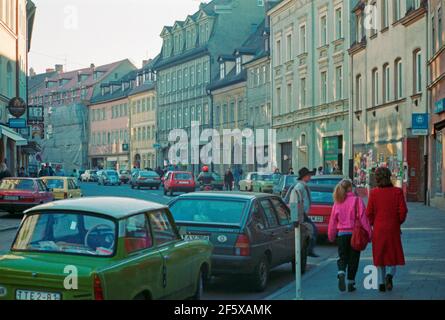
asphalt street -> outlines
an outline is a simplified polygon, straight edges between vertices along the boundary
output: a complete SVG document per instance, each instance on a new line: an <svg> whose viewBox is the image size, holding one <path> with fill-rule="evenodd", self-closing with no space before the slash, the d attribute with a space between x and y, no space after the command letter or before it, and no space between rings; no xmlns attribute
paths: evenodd
<svg viewBox="0 0 445 320"><path fill-rule="evenodd" d="M266 291L259 293L252 291L247 281L240 277L221 277L213 278L204 295L204 299L209 300L258 300L263 299L271 295L277 291L285 287L294 281L294 276L291 271L291 265L287 264L272 270L270 282ZM95 183L82 183L81 188L85 197L93 197L104 196L133 198L165 204L174 199L169 196L164 196L162 188L160 190L136 189L131 189L129 185L115 186L99 186ZM336 247L325 244L317 248L320 258L315 259L309 258L309 262L307 275L326 260L336 257ZM15 236L16 229L9 229L5 231L0 231L0 252L8 250ZM20 215L13 216L4 214L0 214L0 224L15 227L20 223L21 217Z"/></svg>

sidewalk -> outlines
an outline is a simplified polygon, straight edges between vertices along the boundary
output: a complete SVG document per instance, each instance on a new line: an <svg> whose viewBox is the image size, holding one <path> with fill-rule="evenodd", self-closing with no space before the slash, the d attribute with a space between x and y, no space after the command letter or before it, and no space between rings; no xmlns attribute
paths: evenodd
<svg viewBox="0 0 445 320"><path fill-rule="evenodd" d="M21 218L19 217L12 217L7 213L1 212L0 210L0 232L5 231L16 229L18 228L21 221Z"/></svg>
<svg viewBox="0 0 445 320"><path fill-rule="evenodd" d="M364 253L363 251L357 278L357 291L353 293L342 293L338 291L336 274L337 274L336 256L329 258L304 276L302 282L302 294L304 300L363 300L402 299L415 300L445 299L445 212L418 204L409 204L408 218L402 229L403 235L402 237L406 261L406 266L398 268L394 283L394 288L392 292L381 293L377 290L366 290L363 285L365 276L363 268L367 265L372 265L372 249L370 245ZM293 300L295 296L295 284L292 283L265 299L267 300Z"/></svg>

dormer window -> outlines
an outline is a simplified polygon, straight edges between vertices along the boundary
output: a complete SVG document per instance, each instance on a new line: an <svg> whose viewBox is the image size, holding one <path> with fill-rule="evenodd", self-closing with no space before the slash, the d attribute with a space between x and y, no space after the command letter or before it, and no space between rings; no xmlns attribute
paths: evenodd
<svg viewBox="0 0 445 320"><path fill-rule="evenodd" d="M242 70L242 60L241 56L240 56L236 58L236 74L240 74Z"/></svg>
<svg viewBox="0 0 445 320"><path fill-rule="evenodd" d="M224 79L225 75L225 64L226 63L222 62L220 64L220 79Z"/></svg>

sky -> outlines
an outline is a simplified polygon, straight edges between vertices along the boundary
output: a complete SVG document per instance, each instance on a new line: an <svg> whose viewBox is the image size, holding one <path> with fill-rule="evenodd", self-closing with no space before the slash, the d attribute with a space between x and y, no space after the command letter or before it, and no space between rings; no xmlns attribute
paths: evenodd
<svg viewBox="0 0 445 320"><path fill-rule="evenodd" d="M200 2L205 2L198 0L33 0L36 5L37 9L28 64L38 73L42 73L48 68L54 68L54 64L63 64L66 70L71 70L88 67L93 63L97 66L128 58L138 67L142 67L142 60L153 58L160 52L162 42L159 35L165 25L173 25L176 20L185 20L188 14L192 14L198 10Z"/></svg>

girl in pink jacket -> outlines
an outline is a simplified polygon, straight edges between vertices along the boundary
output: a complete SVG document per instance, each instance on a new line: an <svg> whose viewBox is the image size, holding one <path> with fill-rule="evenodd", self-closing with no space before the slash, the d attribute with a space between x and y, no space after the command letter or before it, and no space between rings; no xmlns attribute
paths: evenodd
<svg viewBox="0 0 445 320"><path fill-rule="evenodd" d="M361 224L368 233L371 239L371 229L370 224L366 215L366 209L363 200L353 193L353 186L351 180L342 180L336 187L334 193L334 204L331 215L328 230L328 237L331 242L337 241L339 258L337 262L338 268L338 282L339 290L343 292L346 290L346 273L347 271L348 291L352 292L356 290L355 285L355 278L358 270L360 257L360 252L354 250L351 246L351 240L357 214L360 218Z"/></svg>

